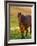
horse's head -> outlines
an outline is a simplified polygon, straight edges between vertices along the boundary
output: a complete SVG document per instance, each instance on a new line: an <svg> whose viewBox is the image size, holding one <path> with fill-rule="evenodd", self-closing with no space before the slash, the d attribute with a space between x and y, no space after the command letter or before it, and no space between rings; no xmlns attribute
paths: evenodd
<svg viewBox="0 0 37 46"><path fill-rule="evenodd" d="M18 13L18 19L20 22L21 18L21 13L22 12Z"/></svg>
<svg viewBox="0 0 37 46"><path fill-rule="evenodd" d="M22 16L21 15L21 11L19 14L18 12L18 17Z"/></svg>

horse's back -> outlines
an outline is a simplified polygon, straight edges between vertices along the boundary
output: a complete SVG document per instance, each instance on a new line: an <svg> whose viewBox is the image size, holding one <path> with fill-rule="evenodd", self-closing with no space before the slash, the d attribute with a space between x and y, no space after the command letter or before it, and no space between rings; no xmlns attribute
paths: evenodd
<svg viewBox="0 0 37 46"><path fill-rule="evenodd" d="M25 25L29 25L27 26L31 25L31 16L23 16L22 14L21 18L21 22Z"/></svg>

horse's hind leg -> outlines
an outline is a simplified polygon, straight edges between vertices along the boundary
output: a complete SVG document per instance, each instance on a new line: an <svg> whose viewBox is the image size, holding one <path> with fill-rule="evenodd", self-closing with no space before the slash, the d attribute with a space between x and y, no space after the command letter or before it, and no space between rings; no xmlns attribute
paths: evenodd
<svg viewBox="0 0 37 46"><path fill-rule="evenodd" d="M30 28L30 35L31 33L31 26Z"/></svg>

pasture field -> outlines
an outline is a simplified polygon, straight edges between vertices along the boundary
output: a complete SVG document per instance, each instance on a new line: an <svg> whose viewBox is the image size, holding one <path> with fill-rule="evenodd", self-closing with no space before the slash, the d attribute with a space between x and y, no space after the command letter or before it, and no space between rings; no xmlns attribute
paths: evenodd
<svg viewBox="0 0 37 46"><path fill-rule="evenodd" d="M22 35L21 35L22 34L19 27L19 21L18 21L18 17L17 16L12 16L10 15L10 33L9 33L9 37L10 39L21 39ZM23 36L24 36L24 38L22 38L22 39L31 39L31 37L32 35L30 35L30 32L28 32L28 35L26 36L26 31L24 31ZM32 34L32 33L31 34Z"/></svg>

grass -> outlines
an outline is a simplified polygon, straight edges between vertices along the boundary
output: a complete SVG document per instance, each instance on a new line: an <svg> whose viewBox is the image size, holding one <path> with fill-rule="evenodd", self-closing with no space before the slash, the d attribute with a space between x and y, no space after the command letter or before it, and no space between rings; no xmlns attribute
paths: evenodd
<svg viewBox="0 0 37 46"><path fill-rule="evenodd" d="M19 27L18 17L16 16L10 16L10 36L9 34L10 39L21 39L22 37L22 35L20 34L22 34ZM24 32L23 35L24 36L23 39L31 39L31 36L29 32L28 31L28 35L26 37L26 32Z"/></svg>

